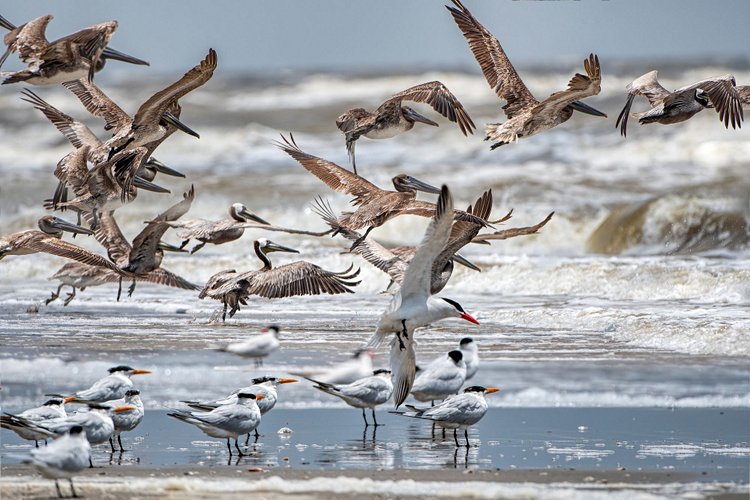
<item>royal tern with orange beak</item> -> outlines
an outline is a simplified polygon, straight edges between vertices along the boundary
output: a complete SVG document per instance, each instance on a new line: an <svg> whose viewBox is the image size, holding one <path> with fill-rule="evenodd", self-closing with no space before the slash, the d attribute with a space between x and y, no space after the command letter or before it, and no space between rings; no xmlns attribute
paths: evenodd
<svg viewBox="0 0 750 500"><path fill-rule="evenodd" d="M228 352L246 358L253 358L255 361L255 366L259 367L263 365L263 358L275 351L280 347L278 336L280 330L277 325L271 325L261 329L261 335L256 335L246 341L229 344L218 348L219 351Z"/></svg>
<svg viewBox="0 0 750 500"><path fill-rule="evenodd" d="M72 476L86 468L90 462L90 445L83 428L79 425L74 425L67 433L44 448L32 450L30 458L26 458L23 462L33 464L43 476L54 480L59 499L63 497L57 479L67 478L71 487L72 497L77 497L72 480Z"/></svg>
<svg viewBox="0 0 750 500"><path fill-rule="evenodd" d="M448 241L453 223L453 200L447 187L443 184L438 201L435 215L405 273L401 286L378 323L377 330L368 343L368 347L377 347L389 334L396 333L391 343L391 366L395 379L395 408L399 407L407 397L412 387L416 371L414 332L417 328L429 325L438 320L454 317L478 324L477 320L467 313L458 302L449 299L430 295L433 263L445 247Z"/></svg>
<svg viewBox="0 0 750 500"><path fill-rule="evenodd" d="M133 389L134 385L130 377L136 375L152 374L150 370L136 369L126 365L120 365L108 369L109 375L97 381L88 389L77 392L71 396L65 398L65 402L105 402L118 399L123 398L128 390Z"/></svg>
<svg viewBox="0 0 750 500"><path fill-rule="evenodd" d="M67 416L64 406L63 400L55 398L47 401L41 406L25 410L16 416L32 422L43 422L43 421ZM39 447L38 440L45 440L45 445L48 434L32 430L25 426L21 426L15 425L13 418L7 415L2 415L0 418L0 427L13 431L20 437L27 440L34 440L36 449Z"/></svg>
<svg viewBox="0 0 750 500"><path fill-rule="evenodd" d="M428 401L441 400L451 395L458 394L466 378L466 365L463 359L463 353L459 350L454 350L445 355L441 356L431 362L425 369L420 371L414 382L411 392L415 399L422 402Z"/></svg>
<svg viewBox="0 0 750 500"><path fill-rule="evenodd" d="M114 433L109 440L113 453L115 450L113 439L116 435L120 449L120 453L126 451L123 446L121 439L121 433L131 431L137 427L144 418L145 412L143 403L140 397L140 391L135 389L131 389L126 392L124 397L120 399L107 402L106 405L115 408L119 407L132 406L132 409L113 413L112 417L114 425Z"/></svg>
<svg viewBox="0 0 750 500"><path fill-rule="evenodd" d="M457 429L464 429L466 441L466 448L470 447L468 428L481 420L488 410L488 405L485 399L485 395L500 391L496 388L487 388L480 386L473 386L465 389L462 394L451 396L441 403L433 407L427 408L418 408L410 405L406 405L410 413L402 412L390 412L404 416L429 420L442 427L454 430L454 439L457 447L460 447L457 436Z"/></svg>
<svg viewBox="0 0 750 500"><path fill-rule="evenodd" d="M236 403L220 406L209 412L196 412L176 411L168 413L168 415L190 424L195 425L210 437L221 438L226 438L230 458L232 453L230 443L230 438L234 438L235 448L240 456L244 455L240 449L238 442L239 436L254 431L261 422L261 413L255 401L263 399L263 395L242 392L238 394Z"/></svg>
<svg viewBox="0 0 750 500"><path fill-rule="evenodd" d="M205 402L193 401L180 401L194 409L202 411L210 411L222 405L237 403L239 393L249 393L264 396L260 399L255 400L262 416L275 407L278 399L278 395L277 388L279 384L295 383L299 381L292 378L264 376L252 379L252 386L245 387L234 391L228 396L219 400ZM255 432L255 438L261 437L256 427ZM247 435L246 446L249 441L250 434Z"/></svg>
<svg viewBox="0 0 750 500"><path fill-rule="evenodd" d="M370 407L372 414L372 419L376 428L378 425L375 414L375 407L385 403L391 396L393 392L393 384L391 380L391 370L379 369L374 371L372 375L355 381L349 384L343 385L338 385L330 384L318 381L312 378L306 378L315 384L314 388L331 395L338 397L354 408L361 408L363 417L365 424L365 428L369 426L366 416L365 409Z"/></svg>

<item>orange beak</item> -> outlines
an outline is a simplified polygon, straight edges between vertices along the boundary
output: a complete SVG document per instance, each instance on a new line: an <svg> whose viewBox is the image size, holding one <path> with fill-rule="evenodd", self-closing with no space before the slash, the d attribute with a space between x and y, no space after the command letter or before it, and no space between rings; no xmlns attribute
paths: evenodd
<svg viewBox="0 0 750 500"><path fill-rule="evenodd" d="M264 398L265 396L261 394L256 394L256 401L259 400L265 399Z"/></svg>
<svg viewBox="0 0 750 500"><path fill-rule="evenodd" d="M137 407L132 405L126 405L124 406L116 407L113 411L117 413L119 413L133 410L137 409Z"/></svg>
<svg viewBox="0 0 750 500"><path fill-rule="evenodd" d="M278 382L279 384L294 383L299 382L297 379L287 378L279 378Z"/></svg>
<svg viewBox="0 0 750 500"><path fill-rule="evenodd" d="M75 396L68 396L70 397L66 397L63 399L63 403L65 404L73 402L77 400L77 397Z"/></svg>
<svg viewBox="0 0 750 500"><path fill-rule="evenodd" d="M494 392L498 392L501 390L498 388L487 388L485 392L487 394L496 393Z"/></svg>
<svg viewBox="0 0 750 500"><path fill-rule="evenodd" d="M459 316L463 319L472 323L479 325L479 322L473 317L467 313L463 313Z"/></svg>
<svg viewBox="0 0 750 500"><path fill-rule="evenodd" d="M152 372L148 370L136 369L135 369L130 373L131 377L133 375L140 375L151 374Z"/></svg>

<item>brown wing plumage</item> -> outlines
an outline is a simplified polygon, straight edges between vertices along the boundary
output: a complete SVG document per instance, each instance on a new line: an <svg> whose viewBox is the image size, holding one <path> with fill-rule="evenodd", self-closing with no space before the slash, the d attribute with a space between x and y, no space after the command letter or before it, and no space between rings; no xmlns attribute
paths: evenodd
<svg viewBox="0 0 750 500"><path fill-rule="evenodd" d="M328 271L314 264L302 260L262 272L254 272L248 280L249 284L246 289L247 295L257 295L268 298L277 298L306 295L354 293L349 287L358 285L360 281L352 281L359 273L359 269L352 271L353 265L342 272L336 272Z"/></svg>
<svg viewBox="0 0 750 500"><path fill-rule="evenodd" d="M415 215L425 217L435 217L436 204L420 200L414 200L401 209L399 215ZM461 210L454 210L454 220L467 222L480 225L480 227L485 227L489 224L484 220L474 215Z"/></svg>
<svg viewBox="0 0 750 500"><path fill-rule="evenodd" d="M534 225L525 227L513 228L499 231L492 233L479 235L473 238L471 242L480 242L494 240L503 240L518 236L525 235L535 234L550 221L554 214L552 211L544 220Z"/></svg>
<svg viewBox="0 0 750 500"><path fill-rule="evenodd" d="M601 70L598 56L592 53L588 58L584 60L584 67L586 75L576 73L569 82L566 90L553 93L547 99L536 105L533 111L536 114L547 112L553 115L559 113L559 110L581 99L599 94L601 87Z"/></svg>
<svg viewBox="0 0 750 500"><path fill-rule="evenodd" d="M188 93L206 83L212 76L214 71L217 66L217 54L213 49L209 49L208 53L202 62L183 75L181 79L164 89L158 92L141 105L133 119L134 126L140 123L158 122L165 111L176 101Z"/></svg>
<svg viewBox="0 0 750 500"><path fill-rule="evenodd" d="M463 106L444 84L438 81L434 81L417 85L405 90L389 98L381 107L382 109L386 104L396 102L399 106L403 100L429 104L433 109L451 121L457 123L461 131L465 135L472 134L476 127Z"/></svg>
<svg viewBox="0 0 750 500"><path fill-rule="evenodd" d="M538 103L521 79L502 48L499 42L471 13L459 0L453 0L455 7L446 6L451 13L457 25L462 32L489 85L500 98L507 101L503 109L508 118L512 118L525 109Z"/></svg>
<svg viewBox="0 0 750 500"><path fill-rule="evenodd" d="M620 128L620 133L625 138L627 134L627 125L632 105L636 96L642 96L646 97L652 107L659 106L671 93L659 83L657 77L659 72L655 70L641 76L626 86L626 90L628 94L627 100L617 119L615 126Z"/></svg>
<svg viewBox="0 0 750 500"><path fill-rule="evenodd" d="M123 273L116 265L102 256L92 252L79 246L62 240L50 237L32 238L25 243L25 247L34 251L47 253L69 259L75 260L82 263L94 266L107 268L119 273Z"/></svg>
<svg viewBox="0 0 750 500"><path fill-rule="evenodd" d="M143 281L176 288L188 290L197 290L201 288L200 286L192 283L177 275L172 272L162 268L158 268L147 273L138 275L136 278L137 281Z"/></svg>
<svg viewBox="0 0 750 500"><path fill-rule="evenodd" d="M130 244L122 232L115 220L113 211L106 211L98 214L98 224L95 233L95 237L100 244L106 249L110 260L119 266L124 266L128 263L129 255L132 249Z"/></svg>
<svg viewBox="0 0 750 500"><path fill-rule="evenodd" d="M349 194L355 197L352 203L356 206L364 203L384 191L365 179L327 160L303 152L296 144L291 133L289 140L282 135L283 142L277 141L276 145L301 164L304 168L317 177L333 190Z"/></svg>
<svg viewBox="0 0 750 500"><path fill-rule="evenodd" d="M742 105L742 98L736 87L736 81L732 75L728 75L716 78L695 85L708 93L711 102L719 115L720 120L724 123L727 129L731 123L732 129L741 128L744 117Z"/></svg>
<svg viewBox="0 0 750 500"><path fill-rule="evenodd" d="M124 128L130 127L132 123L132 118L115 103L100 89L95 84L84 79L81 79L61 84L72 92L92 115L105 120L105 130L113 129L118 130Z"/></svg>
<svg viewBox="0 0 750 500"><path fill-rule="evenodd" d="M336 124L340 131L345 133L353 130L361 124L363 120L373 116L373 114L362 108L355 108L345 112L336 119Z"/></svg>
<svg viewBox="0 0 750 500"><path fill-rule="evenodd" d="M45 15L30 21L12 30L4 36L4 43L8 48L3 59L11 52L18 52L20 60L27 63L35 61L39 62L39 56L49 44L45 34L47 25L52 19L53 15Z"/></svg>
<svg viewBox="0 0 750 500"><path fill-rule="evenodd" d="M83 123L76 120L45 101L35 93L27 88L21 91L23 95L22 100L31 104L45 115L50 122L77 148L87 145L93 148L101 146L101 142L97 136Z"/></svg>

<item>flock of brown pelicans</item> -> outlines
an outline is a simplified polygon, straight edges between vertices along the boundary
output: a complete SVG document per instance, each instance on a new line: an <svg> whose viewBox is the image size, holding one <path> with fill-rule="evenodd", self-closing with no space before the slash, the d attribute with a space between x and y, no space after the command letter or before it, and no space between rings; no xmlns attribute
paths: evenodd
<svg viewBox="0 0 750 500"><path fill-rule="evenodd" d="M50 210L76 212L78 224L48 215L39 219L38 228L0 237L0 257L44 252L72 260L53 275L61 284L47 301L56 300L65 284L73 288L64 305L74 299L76 289L116 282L129 281L131 295L138 280L195 291L224 305L222 318L231 317L254 296L277 298L303 295L352 293L359 270L330 271L302 260L274 268L269 253L298 251L263 238L254 241L254 250L263 267L245 272L218 271L201 287L161 267L165 251L182 251L193 240L192 254L207 244L219 245L239 239L247 228L312 236L339 235L351 242L350 250L390 276L394 295L367 347L371 349L390 339L391 370L355 371L357 377L310 377L317 388L364 410L385 403L392 395L397 409L411 392L419 401L445 400L432 408L407 407L406 416L428 419L448 429L465 429L479 421L488 409L484 396L498 389L472 386L457 394L476 369L476 345L467 338L460 348L436 360L417 377L414 331L439 320L454 317L477 323L457 301L436 296L449 281L455 263L480 270L458 252L469 243L484 243L537 232L553 215L533 226L494 231L493 225L509 220L511 214L492 220L492 193L488 190L465 210L455 209L448 187L437 188L404 173L392 179L394 191L380 188L357 173L354 148L359 138L387 139L412 129L416 123L439 126L402 102L424 103L455 124L465 136L476 127L457 97L439 81L427 82L397 93L372 112L359 108L346 111L335 122L344 136L353 171L301 150L291 134L277 142L278 147L332 189L352 196L353 211L337 215L323 198L315 199L314 208L331 229L319 232L270 225L239 202L230 206L227 220L179 220L188 212L196 194L192 186L175 205L152 218L131 242L123 235L114 216L116 210L136 199L139 190L170 192L153 182L157 174L185 177L152 157L157 147L177 130L198 137L181 119L180 98L208 82L217 67L218 55L211 48L203 60L172 84L147 99L131 117L92 82L108 59L145 65L149 63L107 47L118 24L114 21L98 24L50 43L44 33L53 16L44 16L17 27L0 16L7 48L0 65L14 52L28 67L4 76L3 84L64 85L93 116L102 119L110 136L103 140L84 124L54 107L30 89L24 89L22 98L40 111L72 144L75 149L59 161L54 173L60 184L43 206ZM61 436L47 447L35 449L30 460L51 478L68 477L90 463L89 446L105 442L132 428L143 418L143 406L129 376L147 372L121 365L87 391L54 400L19 415L2 415L2 425L33 441ZM486 138L493 149L552 128L568 120L575 110L602 118L606 115L581 101L600 92L602 66L594 53L584 60L585 74L575 73L565 89L538 101L524 84L496 38L457 0L447 7L492 89L504 103L505 122L486 125ZM670 92L659 84L654 70L627 85L627 101L615 124L625 137L629 116L643 123L679 123L708 108L714 108L726 127L741 127L744 107L750 106L750 86L737 86L732 75L710 78ZM275 385L297 380L266 377L220 401L187 403L197 411L176 411L169 415L195 425L211 436L225 438L231 456L230 437L241 455L237 437L256 431L262 414L276 403ZM387 248L367 237L371 230L407 213L432 219L419 246ZM278 347L277 326L271 331L225 350L260 359ZM106 256L61 239L64 233L93 235L106 251ZM651 108L644 112L630 113L636 96L645 96ZM167 244L161 238L172 227L183 241L180 247ZM88 403L88 410L66 416L64 403ZM437 204L415 199L419 191L438 195Z"/></svg>

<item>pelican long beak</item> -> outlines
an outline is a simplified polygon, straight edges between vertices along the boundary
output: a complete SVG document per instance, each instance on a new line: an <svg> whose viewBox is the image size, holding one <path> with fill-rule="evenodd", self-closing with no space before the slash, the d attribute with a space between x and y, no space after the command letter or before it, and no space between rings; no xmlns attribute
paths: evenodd
<svg viewBox="0 0 750 500"><path fill-rule="evenodd" d="M83 227L72 223L60 218L54 217L51 224L54 228L69 232L76 234L83 234L90 235L94 233L92 230Z"/></svg>
<svg viewBox="0 0 750 500"><path fill-rule="evenodd" d="M486 389L485 394L489 394L493 393L501 391L499 390L501 389L492 387Z"/></svg>
<svg viewBox="0 0 750 500"><path fill-rule="evenodd" d="M422 115L418 113L414 110L410 108L404 110L404 116L408 119L414 122L419 122L437 127L439 126L439 124Z"/></svg>
<svg viewBox="0 0 750 500"><path fill-rule="evenodd" d="M467 313L463 312L465 313L461 313L460 318L461 318L472 323L479 325L479 322L473 317Z"/></svg>
<svg viewBox="0 0 750 500"><path fill-rule="evenodd" d="M185 178L185 174L182 173L170 168L158 160L152 157L146 163L146 165L154 168L158 172L167 175L176 177Z"/></svg>
<svg viewBox="0 0 750 500"><path fill-rule="evenodd" d="M133 185L137 188L159 193L170 193L171 191L167 189L150 182L136 175L133 179Z"/></svg>
<svg viewBox="0 0 750 500"><path fill-rule="evenodd" d="M469 268L478 272L481 272L481 268L480 268L461 255L457 253L453 256L454 263L455 262Z"/></svg>
<svg viewBox="0 0 750 500"><path fill-rule="evenodd" d="M248 219L250 219L261 224L266 225L270 225L270 223L269 223L255 214L247 210L244 209L240 211L237 214Z"/></svg>
<svg viewBox="0 0 750 500"><path fill-rule="evenodd" d="M107 47L101 52L101 57L108 59L116 60L132 64L149 66L150 64L146 61L137 58L108 47Z"/></svg>
<svg viewBox="0 0 750 500"><path fill-rule="evenodd" d="M181 248L170 244L163 241L159 241L157 247L165 251L186 253L190 252L187 249Z"/></svg>
<svg viewBox="0 0 750 500"><path fill-rule="evenodd" d="M568 105L572 108L577 111L581 112L595 116L604 117L606 118L608 116L606 114L586 104L581 101L576 101Z"/></svg>
<svg viewBox="0 0 750 500"><path fill-rule="evenodd" d="M178 129L188 134L197 138L200 138L199 134L190 128L182 122L173 114L171 112L165 111L162 115L162 117L165 121L174 126Z"/></svg>
<svg viewBox="0 0 750 500"><path fill-rule="evenodd" d="M258 401L263 399L266 397L262 394L256 394L256 401Z"/></svg>
<svg viewBox="0 0 750 500"><path fill-rule="evenodd" d="M408 182L408 186L419 191L435 194L440 194L441 190L431 185L419 180L412 177Z"/></svg>
<svg viewBox="0 0 750 500"><path fill-rule="evenodd" d="M279 384L294 383L299 382L297 379L287 378L279 378L278 382Z"/></svg>
<svg viewBox="0 0 750 500"><path fill-rule="evenodd" d="M137 407L133 405L126 405L124 406L120 406L113 409L114 412L119 413L120 413L137 409Z"/></svg>
<svg viewBox="0 0 750 500"><path fill-rule="evenodd" d="M296 253L300 253L298 250L288 247L269 241L266 245L263 250L266 252L283 252Z"/></svg>
<svg viewBox="0 0 750 500"><path fill-rule="evenodd" d="M133 375L140 375L151 374L152 372L148 370L140 369L135 369L130 372L131 377Z"/></svg>

